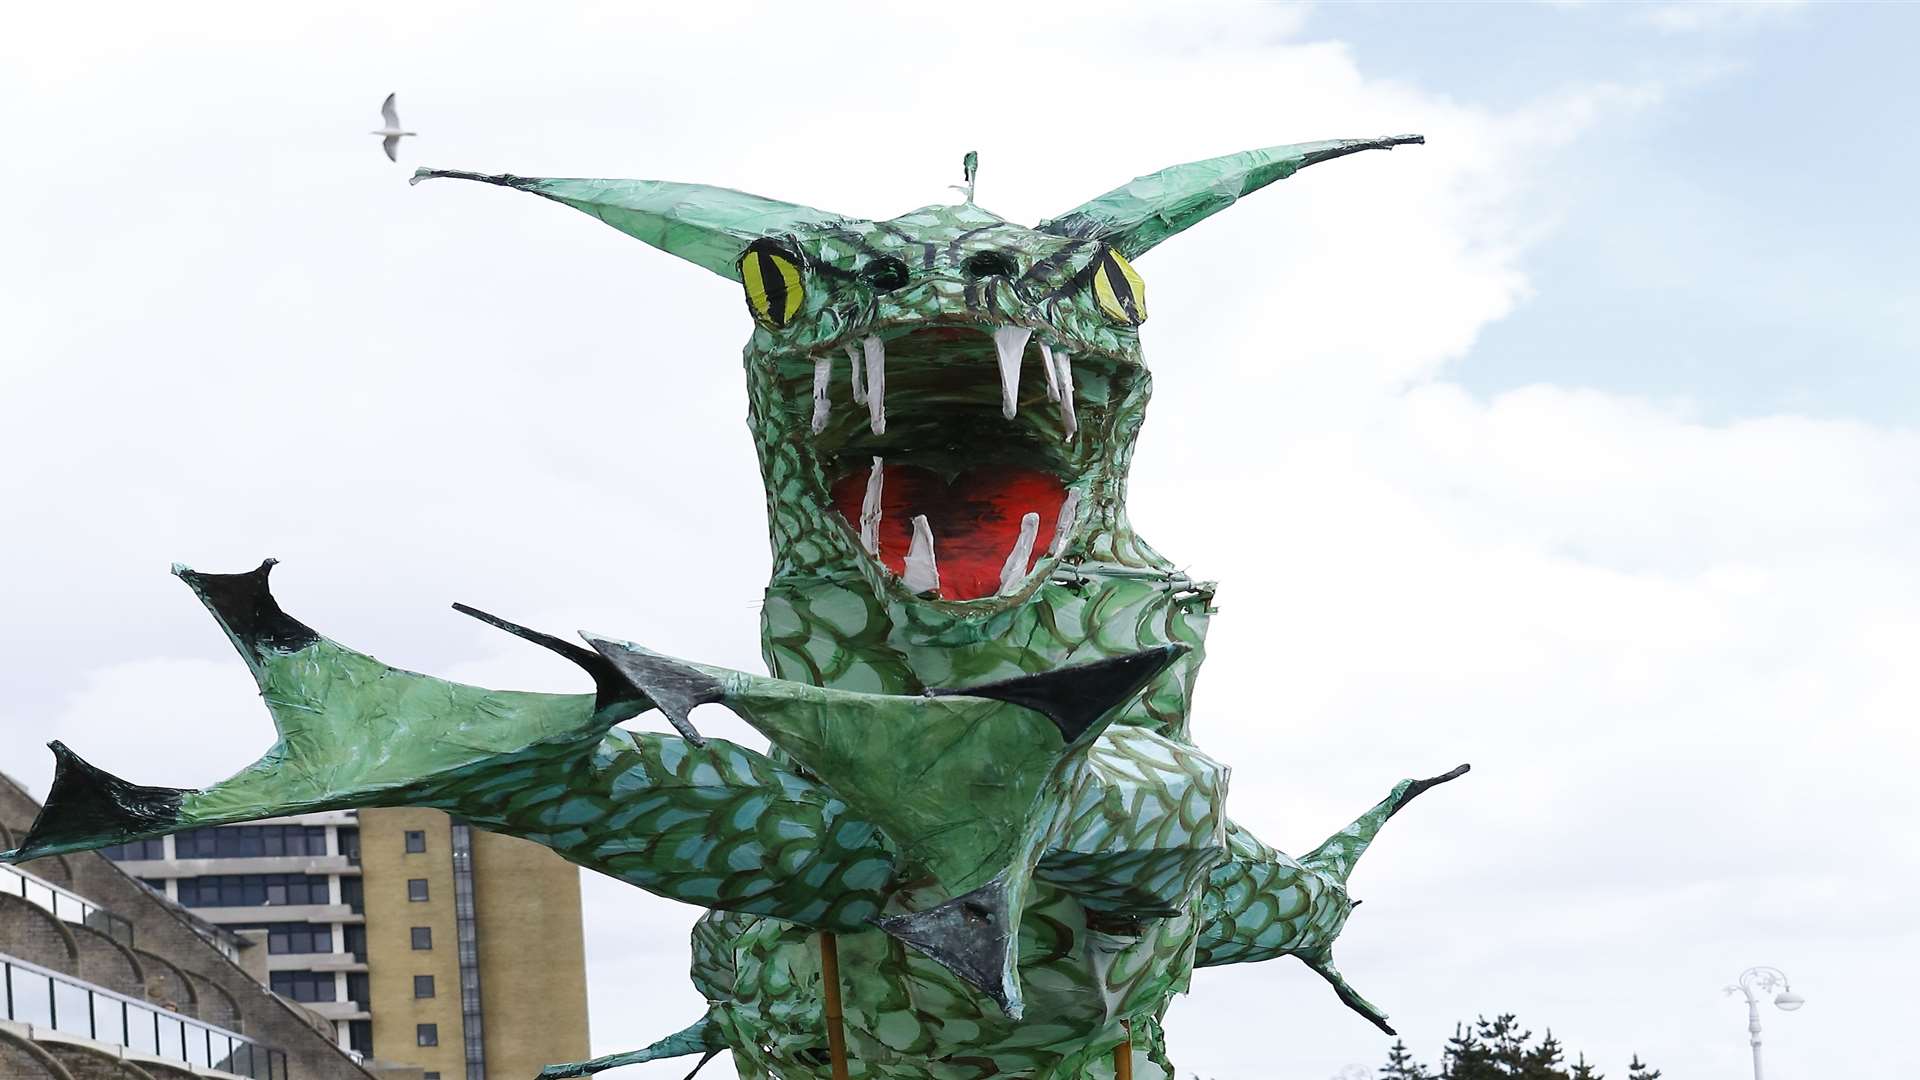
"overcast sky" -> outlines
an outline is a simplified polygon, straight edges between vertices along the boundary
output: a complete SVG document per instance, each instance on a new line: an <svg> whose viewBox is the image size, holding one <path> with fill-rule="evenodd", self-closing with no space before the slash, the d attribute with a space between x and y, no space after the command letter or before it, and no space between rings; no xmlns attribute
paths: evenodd
<svg viewBox="0 0 1920 1080"><path fill-rule="evenodd" d="M250 762L272 739L245 669L167 564L231 572L274 554L282 604L325 634L408 668L505 688L584 689L572 667L447 610L463 600L541 627L603 629L691 659L757 669L756 609L769 564L738 356L751 324L735 286L548 202L474 184L405 185L413 166L710 182L869 217L948 199L964 151L979 149L981 205L1031 223L1159 166L1276 142L1421 131L1430 145L1342 159L1289 179L1141 259L1155 317L1142 333L1157 390L1133 473L1134 520L1151 543L1222 588L1192 730L1234 772L1231 813L1280 848L1307 850L1398 781L1472 761L1475 771L1399 816L1360 866L1340 966L1429 1060L1460 1018L1515 1010L1621 1080L1635 1050L1679 1080L1747 1075L1743 1009L1718 991L1750 964L1783 966L1809 1005L1765 1015L1773 1080L1822 1080L1912 1067L1903 977L1919 965L1920 826L1912 797L1920 644L1920 271L1914 263L1911 8L1825 5L1227 6L1174 15L943 3L914 16L789 3L758 11L702 2L646 14L625 5L231 7L33 5L12 12L0 44L3 221L0 234L0 768L44 794L51 736L136 782L202 786ZM1203 971L1167 1021L1182 1076L1316 1080L1383 1061L1387 1042L1294 961ZM702 1005L684 978L691 910L588 875L594 1050L631 1050L694 1019ZM370 134L389 90L418 135L391 165ZM617 1076L682 1076L670 1062Z"/></svg>

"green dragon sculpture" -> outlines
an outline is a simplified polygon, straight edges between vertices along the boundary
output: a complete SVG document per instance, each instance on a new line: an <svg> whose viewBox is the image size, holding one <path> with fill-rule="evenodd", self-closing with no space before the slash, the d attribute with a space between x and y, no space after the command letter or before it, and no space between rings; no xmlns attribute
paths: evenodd
<svg viewBox="0 0 1920 1080"><path fill-rule="evenodd" d="M426 805L547 846L580 865L707 910L694 929L693 981L711 1005L699 1021L643 1050L548 1069L557 1078L658 1058L731 1052L742 1078L828 1076L818 932L837 934L852 1076L904 1080L1010 1077L1107 1080L1130 1023L1136 1076L1171 1078L1160 1017L1197 967L1298 956L1351 1007L1390 1033L1383 1014L1346 986L1331 952L1352 908L1345 881L1380 826L1418 793L1467 769L1399 786L1303 859L1269 848L1224 816L1228 770L1191 744L1187 723L1215 586L1189 579L1132 532L1125 508L1127 469L1151 388L1138 343L1146 290L1131 260L1245 195L1317 161L1423 140L1405 136L1281 146L1181 165L1137 180L1031 229L975 206L971 154L964 200L873 222L699 184L533 178L422 170L542 194L742 285L757 326L745 351L751 428L763 473L774 563L761 618L767 677L694 664L593 635L577 645L464 606L460 609L578 663L596 689L580 696L493 691L397 670L321 636L279 609L267 586L271 560L247 574L207 574L176 566L252 668L280 738L256 764L204 791L136 786L89 765L56 742L56 776L42 816L8 862L265 816L353 806ZM731 709L768 738L770 753L699 735L691 710L709 702ZM657 707L675 730L650 734L617 725Z"/></svg>

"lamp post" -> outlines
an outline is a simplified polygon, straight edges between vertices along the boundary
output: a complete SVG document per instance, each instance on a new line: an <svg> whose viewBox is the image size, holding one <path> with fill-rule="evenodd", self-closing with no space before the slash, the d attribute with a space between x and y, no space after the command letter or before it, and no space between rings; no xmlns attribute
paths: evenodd
<svg viewBox="0 0 1920 1080"><path fill-rule="evenodd" d="M1749 1021L1748 1028L1753 1057L1754 1080L1764 1080L1761 1047L1761 1028L1759 1020L1759 995L1771 993L1777 988L1781 991L1773 996L1773 1004L1784 1011L1795 1011L1804 1004L1805 999L1792 991L1786 975L1778 969L1768 966L1756 966L1748 969L1741 974L1736 985L1724 988L1727 994L1742 993L1748 1005Z"/></svg>

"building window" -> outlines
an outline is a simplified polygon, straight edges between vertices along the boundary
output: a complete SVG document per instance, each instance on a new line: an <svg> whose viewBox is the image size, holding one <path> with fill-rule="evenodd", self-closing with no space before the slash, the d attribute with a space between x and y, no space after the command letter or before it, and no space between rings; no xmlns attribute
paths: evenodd
<svg viewBox="0 0 1920 1080"><path fill-rule="evenodd" d="M329 878L324 875L276 874L248 874L244 875L214 875L178 879L178 902L187 907L233 907L281 905L322 905L330 903Z"/></svg>
<svg viewBox="0 0 1920 1080"><path fill-rule="evenodd" d="M157 860L165 858L163 838L154 838L146 840L132 841L123 844L111 845L98 849L101 855L116 861L131 860Z"/></svg>
<svg viewBox="0 0 1920 1080"><path fill-rule="evenodd" d="M441 1080L441 1074L436 1071L428 1071L423 1074L423 1080Z"/></svg>
<svg viewBox="0 0 1920 1080"><path fill-rule="evenodd" d="M193 829L177 834L175 840L176 858L221 858L307 856L323 856L327 854L327 829L323 826L285 825L252 825Z"/></svg>
<svg viewBox="0 0 1920 1080"><path fill-rule="evenodd" d="M277 971L270 973L270 988L275 993L298 1002L331 1002L336 1000L336 980L332 972L295 971Z"/></svg>
<svg viewBox="0 0 1920 1080"><path fill-rule="evenodd" d="M363 880L359 877L343 874L340 878L341 890L341 902L346 905L354 912L358 914L364 914L364 891Z"/></svg>
<svg viewBox="0 0 1920 1080"><path fill-rule="evenodd" d="M424 831L414 830L409 830L404 833L405 841L405 852L410 853L424 853L426 849L426 835Z"/></svg>
<svg viewBox="0 0 1920 1080"><path fill-rule="evenodd" d="M411 928L411 947L415 950L428 950L432 948L432 934L431 927L417 926Z"/></svg>
<svg viewBox="0 0 1920 1080"><path fill-rule="evenodd" d="M434 975L414 975L413 980L414 997L418 999L436 997Z"/></svg>
<svg viewBox="0 0 1920 1080"><path fill-rule="evenodd" d="M370 1001L370 978L367 972L347 972L346 977L346 1000L360 1004L364 1009Z"/></svg>
<svg viewBox="0 0 1920 1080"><path fill-rule="evenodd" d="M438 1045L437 1025L430 1023L416 1025L416 1042L418 1046L427 1047Z"/></svg>
<svg viewBox="0 0 1920 1080"><path fill-rule="evenodd" d="M428 879L409 879L407 883L407 891L409 902L421 902L429 900Z"/></svg>
<svg viewBox="0 0 1920 1080"><path fill-rule="evenodd" d="M364 924L346 924L342 926L345 951L352 955L356 961L366 963L368 954L366 928Z"/></svg>
<svg viewBox="0 0 1920 1080"><path fill-rule="evenodd" d="M300 922L223 923L231 930L263 929L268 932L269 953L273 955L329 953L335 952L331 925Z"/></svg>
<svg viewBox="0 0 1920 1080"><path fill-rule="evenodd" d="M360 862L360 830L356 827L344 827L337 828L337 842L339 854L355 864Z"/></svg>
<svg viewBox="0 0 1920 1080"><path fill-rule="evenodd" d="M352 1020L348 1022L349 1044L350 1049L364 1056L372 1057L372 1022L368 1020Z"/></svg>

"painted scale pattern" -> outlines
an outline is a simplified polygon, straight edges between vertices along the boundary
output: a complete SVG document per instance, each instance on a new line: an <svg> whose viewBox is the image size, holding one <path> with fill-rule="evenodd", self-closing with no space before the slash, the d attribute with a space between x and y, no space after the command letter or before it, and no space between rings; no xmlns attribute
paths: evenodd
<svg viewBox="0 0 1920 1080"><path fill-rule="evenodd" d="M1433 781L1408 782L1300 860L1267 846L1226 817L1228 770L1191 744L1189 719L1216 589L1191 579L1134 533L1125 509L1127 474L1152 387L1139 345L1145 286L1130 260L1248 194L1315 162L1422 140L1400 136L1273 147L1194 162L1140 178L1030 229L974 205L975 156L968 155L966 201L872 221L703 185L623 180L561 180L422 170L543 195L744 286L756 327L744 353L750 431L761 467L774 569L760 617L768 679L709 668L596 638L586 648L480 615L574 661L594 679L594 695L537 695L462 686L396 669L330 641L278 610L261 569L237 576L178 571L219 620L258 680L280 738L257 764L203 792L139 786L97 770L58 743L54 791L14 860L205 826L328 807L424 804L548 846L578 864L707 910L693 929L691 980L709 1006L692 1024L641 1050L549 1068L547 1077L578 1076L635 1062L729 1050L742 1079L828 1077L818 932L837 933L852 1076L893 1080L1109 1080L1124 1021L1132 1024L1135 1077L1172 1080L1161 1016L1196 968L1294 955L1327 980L1344 1003L1387 1031L1383 1015L1347 987L1331 957L1352 906L1345 880L1382 824ZM1009 559L997 594L969 599L909 588L834 505L833 485L880 459L952 478L983 463L1051 476L1067 496L1060 508L990 505L972 512L1006 522L1031 509L1060 519L1023 566ZM687 710L706 701L731 707L773 741L768 753L696 735ZM876 724L937 724L997 724L994 749L926 748ZM975 802L988 842L956 847L942 837ZM681 733L643 734L614 726L658 707ZM908 807L873 800L932 798L901 778L926 776L924 791L959 803ZM969 850L1006 860L1000 867L966 862ZM1024 361L1037 342L1046 372Z"/></svg>

